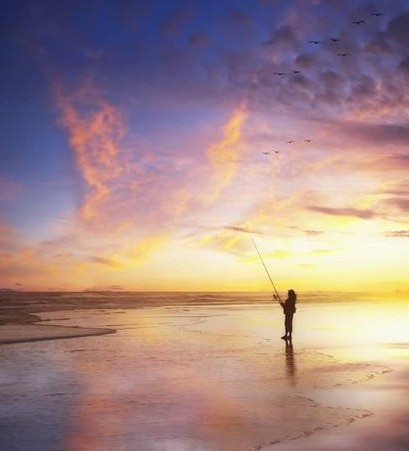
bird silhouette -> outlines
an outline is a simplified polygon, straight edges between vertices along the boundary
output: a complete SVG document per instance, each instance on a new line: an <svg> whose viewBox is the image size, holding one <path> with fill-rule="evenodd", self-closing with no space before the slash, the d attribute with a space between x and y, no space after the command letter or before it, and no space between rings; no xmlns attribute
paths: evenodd
<svg viewBox="0 0 409 451"><path fill-rule="evenodd" d="M331 41L334 42L339 42L342 40L338 38L331 38Z"/></svg>
<svg viewBox="0 0 409 451"><path fill-rule="evenodd" d="M293 73L296 74L296 75L301 73L301 71L299 70L293 70Z"/></svg>
<svg viewBox="0 0 409 451"><path fill-rule="evenodd" d="M338 53L337 55L342 57L346 57L350 55L349 53L345 52L341 53Z"/></svg>
<svg viewBox="0 0 409 451"><path fill-rule="evenodd" d="M314 140L310 139L305 139L304 141L307 143L310 143Z"/></svg>
<svg viewBox="0 0 409 451"><path fill-rule="evenodd" d="M324 41L318 40L310 40L309 43L317 45L322 43Z"/></svg>
<svg viewBox="0 0 409 451"><path fill-rule="evenodd" d="M370 15L378 17L384 15L383 13L379 12L375 12Z"/></svg>
<svg viewBox="0 0 409 451"><path fill-rule="evenodd" d="M281 76L286 74L287 73L281 72L274 72L275 75Z"/></svg>
<svg viewBox="0 0 409 451"><path fill-rule="evenodd" d="M295 142L292 140L287 141L288 144L292 144Z"/></svg>
<svg viewBox="0 0 409 451"><path fill-rule="evenodd" d="M358 25L367 23L364 21L366 20L354 20L352 23Z"/></svg>
<svg viewBox="0 0 409 451"><path fill-rule="evenodd" d="M267 152L263 151L262 153L265 155L270 155L270 152Z"/></svg>

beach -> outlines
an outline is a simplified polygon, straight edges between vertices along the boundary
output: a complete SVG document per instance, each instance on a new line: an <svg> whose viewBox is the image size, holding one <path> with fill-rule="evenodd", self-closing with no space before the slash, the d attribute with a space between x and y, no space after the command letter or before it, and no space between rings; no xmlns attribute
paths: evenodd
<svg viewBox="0 0 409 451"><path fill-rule="evenodd" d="M184 293L90 293L30 294L2 296L0 335L2 362L0 373L0 448L6 450L120 450L157 451L274 450L283 451L311 449L408 450L408 408L409 340L407 328L409 306L405 303L364 300L336 294L330 298L321 294L306 296L297 308L293 345L281 341L283 317L280 306L271 302L269 294Z"/></svg>

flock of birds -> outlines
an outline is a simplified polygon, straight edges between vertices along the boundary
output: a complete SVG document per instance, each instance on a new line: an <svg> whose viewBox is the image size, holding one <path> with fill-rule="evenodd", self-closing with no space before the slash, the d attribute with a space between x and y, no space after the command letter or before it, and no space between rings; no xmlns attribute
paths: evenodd
<svg viewBox="0 0 409 451"><path fill-rule="evenodd" d="M314 45L320 45L325 43L329 41L333 43L338 43L342 41L342 39L337 37L330 37L327 41L321 40L309 40L308 43ZM352 24L358 26L366 24L366 19L358 19L352 21ZM337 52L337 56L344 58L350 56L350 52L344 51ZM262 154L267 155L265 156L273 154L271 153L278 154L281 152L277 150L273 150L271 151L263 151ZM274 72L274 75L281 77L289 74L286 72ZM379 17L385 14L381 12L374 12L370 15L374 17ZM301 74L301 70L295 69L290 72L294 75L298 75ZM310 143L314 140L310 139L304 139L304 143ZM294 144L294 140L288 140L286 144Z"/></svg>
<svg viewBox="0 0 409 451"><path fill-rule="evenodd" d="M365 24L367 20L363 19L352 20L352 24L359 26ZM321 40L309 40L308 43L314 45L322 45L327 41ZM337 56L344 58L350 56L350 52L344 51L337 52ZM327 40L333 43L338 43L342 41L342 39L337 37L332 37ZM278 71L273 74L280 77L289 74L286 72L282 72ZM385 14L381 12L374 12L370 15L374 17L379 17ZM292 70L292 75L297 75L301 74L301 70Z"/></svg>
<svg viewBox="0 0 409 451"><path fill-rule="evenodd" d="M271 155L273 153L278 154L281 152L279 151L274 149L270 151L263 151L262 154L267 155ZM304 142L308 144L312 142L314 140L307 138L303 140L305 141ZM293 140L289 140L288 139L287 144L293 144L296 142Z"/></svg>

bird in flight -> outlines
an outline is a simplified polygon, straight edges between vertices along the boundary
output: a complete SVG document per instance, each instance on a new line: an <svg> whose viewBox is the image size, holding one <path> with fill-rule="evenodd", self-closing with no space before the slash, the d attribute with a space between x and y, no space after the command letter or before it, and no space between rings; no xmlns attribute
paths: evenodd
<svg viewBox="0 0 409 451"><path fill-rule="evenodd" d="M350 55L349 53L345 52L341 53L338 53L337 55L342 57L346 57Z"/></svg>
<svg viewBox="0 0 409 451"><path fill-rule="evenodd" d="M310 143L314 140L310 139L305 139L304 141L307 143Z"/></svg>
<svg viewBox="0 0 409 451"><path fill-rule="evenodd" d="M296 74L296 75L301 73L301 71L299 70L293 70L293 73Z"/></svg>
<svg viewBox="0 0 409 451"><path fill-rule="evenodd" d="M318 40L310 40L309 43L317 45L322 43L324 41Z"/></svg>
<svg viewBox="0 0 409 451"><path fill-rule="evenodd" d="M274 74L280 76L285 75L285 73L283 72L274 72Z"/></svg>
<svg viewBox="0 0 409 451"><path fill-rule="evenodd" d="M339 42L342 40L338 38L331 38L331 41L334 42Z"/></svg>
<svg viewBox="0 0 409 451"><path fill-rule="evenodd" d="M366 20L354 20L352 23L358 25L367 23L364 21Z"/></svg>
<svg viewBox="0 0 409 451"><path fill-rule="evenodd" d="M383 13L379 12L375 12L370 15L378 17L383 15Z"/></svg>
<svg viewBox="0 0 409 451"><path fill-rule="evenodd" d="M295 142L292 140L287 141L288 144L292 144Z"/></svg>
<svg viewBox="0 0 409 451"><path fill-rule="evenodd" d="M265 155L270 155L270 152L267 152L263 151L262 153Z"/></svg>

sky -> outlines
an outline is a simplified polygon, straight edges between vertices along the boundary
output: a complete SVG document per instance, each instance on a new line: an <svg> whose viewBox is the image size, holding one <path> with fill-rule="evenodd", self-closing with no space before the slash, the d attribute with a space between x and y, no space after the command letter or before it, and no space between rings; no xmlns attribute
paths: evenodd
<svg viewBox="0 0 409 451"><path fill-rule="evenodd" d="M255 249L253 239L279 291L330 290L409 294L409 1L303 0L155 0L21 1L2 1L0 58L0 287L21 290L78 290L271 291L270 283Z"/></svg>

